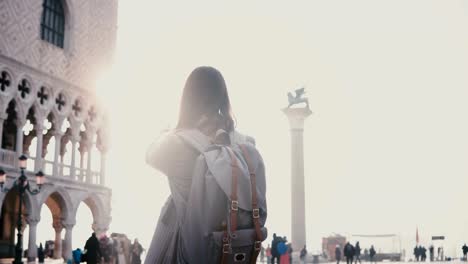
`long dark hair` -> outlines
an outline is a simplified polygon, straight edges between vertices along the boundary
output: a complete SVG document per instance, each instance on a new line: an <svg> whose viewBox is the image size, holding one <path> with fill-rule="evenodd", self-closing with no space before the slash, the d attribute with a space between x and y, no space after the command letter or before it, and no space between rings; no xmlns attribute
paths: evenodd
<svg viewBox="0 0 468 264"><path fill-rule="evenodd" d="M197 128L202 123L209 123L219 129L223 129L229 132L234 129L234 120L226 85L224 78L218 70L212 67L203 66L194 69L187 79L184 88L180 105L180 110L177 128Z"/></svg>

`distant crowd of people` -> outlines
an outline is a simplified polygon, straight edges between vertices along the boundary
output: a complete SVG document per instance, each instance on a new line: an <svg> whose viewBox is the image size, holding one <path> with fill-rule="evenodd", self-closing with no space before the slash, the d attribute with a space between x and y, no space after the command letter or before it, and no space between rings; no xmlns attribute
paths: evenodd
<svg viewBox="0 0 468 264"><path fill-rule="evenodd" d="M75 264L83 262L90 264L96 264L100 263L107 264L141 264L141 255L144 250L136 238L132 244L130 241L125 235L121 234L113 233L110 237L104 236L98 239L95 233L92 233L91 237L87 240L83 251L79 248L73 251L73 260Z"/></svg>
<svg viewBox="0 0 468 264"><path fill-rule="evenodd" d="M104 236L98 238L95 233L92 233L91 237L87 240L83 249L79 248L72 251L72 260L67 260L67 264L79 264L83 262L91 264L141 264L141 254L145 251L136 238L132 244L125 234L112 233L110 237ZM53 258L58 256L54 256L55 246L54 241L49 240L45 242L45 248L41 242L37 250L38 263L44 263L46 258ZM27 258L27 248L24 253Z"/></svg>
<svg viewBox="0 0 468 264"><path fill-rule="evenodd" d="M438 247L437 250L437 255L435 255L435 249L433 245L430 245L427 250L424 246L420 245L416 245L413 251L413 253L415 258L414 260L418 262L426 262L427 258L427 251L429 251L429 259L431 262L434 261L442 261L451 260L454 258L446 257L444 254L444 248L442 247ZM461 259L463 261L467 261L468 247L465 243L461 248L462 250L463 255Z"/></svg>
<svg viewBox="0 0 468 264"><path fill-rule="evenodd" d="M437 250L437 256L435 256L435 249L433 245L430 245L428 249L421 245L417 246L414 247L413 253L415 257L415 261L420 262L418 261L425 262L427 259L427 251L429 251L429 259L431 262L436 260L437 261L441 261L445 260L443 247L438 247Z"/></svg>
<svg viewBox="0 0 468 264"><path fill-rule="evenodd" d="M361 248L358 240L354 246L349 242L346 243L342 251L340 245L336 245L335 252L335 258L337 262L337 264L339 264L343 256L345 257L347 264L352 264L354 260L356 264L357 264L357 262L361 263ZM376 252L373 245L372 245L369 250L365 249L366 255L369 254L369 258L370 262L375 262L374 258L376 254Z"/></svg>
<svg viewBox="0 0 468 264"><path fill-rule="evenodd" d="M273 264L275 263L288 264L292 263L292 254L293 250L291 244L292 243L288 243L287 238L278 236L274 232L272 243L268 245L266 249L262 249L260 253L260 261L263 262L266 254L267 262ZM307 254L305 247L301 251L301 255L305 249L305 254Z"/></svg>

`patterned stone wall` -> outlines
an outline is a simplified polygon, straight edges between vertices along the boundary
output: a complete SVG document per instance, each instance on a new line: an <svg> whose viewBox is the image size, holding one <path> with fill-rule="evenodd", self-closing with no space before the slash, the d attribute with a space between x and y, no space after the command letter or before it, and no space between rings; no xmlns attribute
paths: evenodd
<svg viewBox="0 0 468 264"><path fill-rule="evenodd" d="M110 66L115 46L117 17L117 0L62 0L66 15L65 45L64 50L40 39L40 28L43 0L0 0L0 54L17 62L31 67L47 75L64 81L73 86L88 90L93 89L98 73Z"/></svg>

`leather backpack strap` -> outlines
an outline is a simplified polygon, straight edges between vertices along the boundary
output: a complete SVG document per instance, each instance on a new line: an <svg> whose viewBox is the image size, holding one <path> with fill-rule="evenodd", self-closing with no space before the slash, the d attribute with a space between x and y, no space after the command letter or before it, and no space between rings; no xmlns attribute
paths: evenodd
<svg viewBox="0 0 468 264"><path fill-rule="evenodd" d="M234 233L237 229L238 202L238 179L240 171L238 160L234 153L230 147L226 147L226 149L229 154L231 159L232 175L230 202L229 217L229 224L224 232L223 238L222 249L222 253L221 264L226 264L228 261L228 256L231 252L231 243L230 245L231 239L230 234Z"/></svg>
<svg viewBox="0 0 468 264"><path fill-rule="evenodd" d="M253 256L250 263L256 263L256 260L260 252L261 248L261 243L263 240L263 236L261 231L260 220L260 212L258 206L258 202L256 184L256 175L253 169L252 161L249 153L245 145L240 145L242 152L247 164L249 171L251 184L252 200L252 214L255 231L255 235L254 250Z"/></svg>
<svg viewBox="0 0 468 264"><path fill-rule="evenodd" d="M230 232L233 233L237 230L237 225L238 203L238 179L240 171L238 160L234 153L230 147L226 147L226 148L229 153L231 157L232 175L231 192L230 201L231 199L230 214Z"/></svg>
<svg viewBox="0 0 468 264"><path fill-rule="evenodd" d="M222 241L222 246L221 250L222 250L221 264L227 264L228 260L229 251L230 247L229 235L227 229L228 228L226 225L226 229L224 231Z"/></svg>

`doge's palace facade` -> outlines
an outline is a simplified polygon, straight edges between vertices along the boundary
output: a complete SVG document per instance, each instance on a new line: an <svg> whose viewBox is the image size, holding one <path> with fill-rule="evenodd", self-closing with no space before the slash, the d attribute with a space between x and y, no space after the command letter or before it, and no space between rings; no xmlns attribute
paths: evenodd
<svg viewBox="0 0 468 264"><path fill-rule="evenodd" d="M116 38L117 10L117 0L0 0L0 166L8 174L4 188L12 188L13 181L19 176L18 157L25 153L29 158L27 175L33 183L36 171L43 171L46 175L46 182L37 196L26 193L23 212L24 226L29 226L29 237L24 237L24 248L28 248L28 261L36 261L36 229L40 219L41 210L50 210L53 217L51 232L55 232L55 243L54 258L71 259L73 228L76 222L76 213L80 203L85 203L91 210L94 220L92 228L98 235L106 232L111 221L110 208L111 190L105 186L105 165L107 146L106 115L100 106L96 103L94 93L95 82L100 72L104 71L111 64ZM13 190L0 195L0 258L14 257L15 232L18 210L18 194Z"/></svg>

